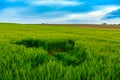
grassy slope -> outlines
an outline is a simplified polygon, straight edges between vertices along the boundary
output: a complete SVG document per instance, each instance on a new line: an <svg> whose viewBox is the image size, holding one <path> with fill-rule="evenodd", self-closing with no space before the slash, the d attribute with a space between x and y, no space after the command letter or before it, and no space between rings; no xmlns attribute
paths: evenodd
<svg viewBox="0 0 120 80"><path fill-rule="evenodd" d="M35 80L39 79L42 80L63 80L91 80L119 80L120 78L120 44L120 31L118 30L101 29L87 28L83 28L63 27L64 26L56 27L40 25L29 25L9 24L0 24L0 80L15 80L13 79L20 80L18 79ZM64 67L63 65L56 62L50 62L46 64L40 65L36 68L31 68L30 64L35 62L36 61L31 61L32 58L33 60L35 56L39 56L42 53L46 53L44 50L40 49L29 48L29 49L23 46L15 45L10 43L10 41L18 40L23 39L28 37L33 38L51 40L66 38L70 38L75 40L77 46L81 45L81 44L85 46L87 50L87 58L85 62L81 65L77 67L71 67L73 66L68 67Z"/></svg>

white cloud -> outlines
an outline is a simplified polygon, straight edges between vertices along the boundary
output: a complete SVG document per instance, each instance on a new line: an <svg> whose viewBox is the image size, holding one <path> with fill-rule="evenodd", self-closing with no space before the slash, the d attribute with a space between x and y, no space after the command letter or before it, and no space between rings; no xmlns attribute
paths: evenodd
<svg viewBox="0 0 120 80"><path fill-rule="evenodd" d="M49 12L43 14L43 12L41 15L41 13L38 15L33 16L27 15L21 15L20 13L28 10L25 8L7 8L1 11L0 16L0 22L10 22L25 23L44 23L42 22L47 23L101 23L105 22L110 23L120 23L120 18L111 19L103 20L102 19L105 15L113 11L118 9L119 8L120 8L119 6L106 6L102 7L97 7L95 11L93 11L85 13L76 13L60 12L51 12L47 13ZM44 17L42 16L48 15L49 13L49 17ZM55 15L54 17L50 17L50 15ZM59 16L57 15L62 15L60 14L64 14L63 16Z"/></svg>
<svg viewBox="0 0 120 80"><path fill-rule="evenodd" d="M101 23L105 23L103 22L110 24L120 24L120 18L115 18L111 19L101 20Z"/></svg>
<svg viewBox="0 0 120 80"><path fill-rule="evenodd" d="M77 1L73 0L75 1L65 0L33 0L28 2L31 3L33 5L38 6L42 5L47 6L53 5L62 6L74 6L84 4Z"/></svg>
<svg viewBox="0 0 120 80"><path fill-rule="evenodd" d="M102 20L101 19L107 14L111 12L120 8L119 6L105 6L103 7L102 7L97 10L91 12L83 13L71 13L66 15L66 16L54 19L54 20L59 22L60 21L64 22L72 20L70 21L75 20L76 20L84 22L88 23L86 22L101 22ZM110 21L109 19L108 21ZM117 20L118 20L118 19L117 18ZM107 20L106 19L106 21L107 21Z"/></svg>

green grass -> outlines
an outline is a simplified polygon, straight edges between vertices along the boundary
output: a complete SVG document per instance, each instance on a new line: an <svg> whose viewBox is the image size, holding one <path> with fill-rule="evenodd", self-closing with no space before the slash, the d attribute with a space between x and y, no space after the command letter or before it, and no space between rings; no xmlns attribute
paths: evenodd
<svg viewBox="0 0 120 80"><path fill-rule="evenodd" d="M120 80L120 31L118 30L101 29L89 28L79 28L60 26L60 27L40 25L33 25L13 24L0 24L0 80ZM70 41L68 40L72 40L73 45L66 43ZM16 41L21 44L15 44ZM50 52L55 53L51 55L50 56ZM64 49L66 50L61 50L60 48ZM40 44L41 42L45 44ZM25 44L22 43L24 42ZM70 48L72 47L73 49Z"/></svg>

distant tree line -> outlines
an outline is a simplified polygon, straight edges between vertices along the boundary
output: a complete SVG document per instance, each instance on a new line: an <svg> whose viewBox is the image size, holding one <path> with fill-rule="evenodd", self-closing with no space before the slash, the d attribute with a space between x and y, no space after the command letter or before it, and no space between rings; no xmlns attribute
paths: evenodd
<svg viewBox="0 0 120 80"><path fill-rule="evenodd" d="M102 25L107 25L107 23L102 23ZM112 24L115 25L120 25L120 24Z"/></svg>

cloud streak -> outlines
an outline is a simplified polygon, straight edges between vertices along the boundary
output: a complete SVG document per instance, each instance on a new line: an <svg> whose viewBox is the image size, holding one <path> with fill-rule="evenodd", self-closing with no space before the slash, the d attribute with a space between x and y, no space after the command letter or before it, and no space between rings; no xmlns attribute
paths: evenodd
<svg viewBox="0 0 120 80"><path fill-rule="evenodd" d="M37 6L49 6L53 5L58 6L74 6L84 4L82 3L77 1L63 0L34 0L30 2L32 5Z"/></svg>

